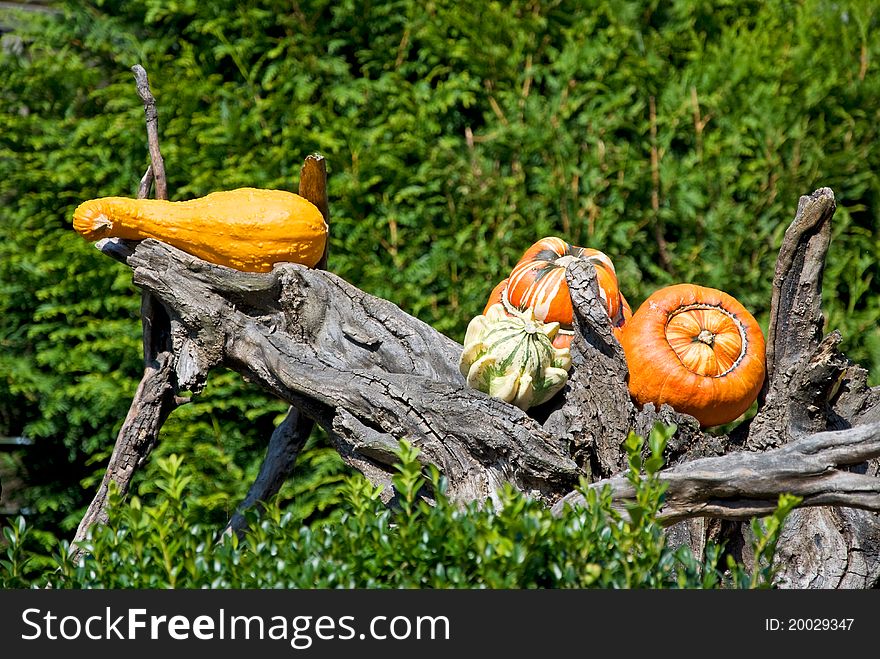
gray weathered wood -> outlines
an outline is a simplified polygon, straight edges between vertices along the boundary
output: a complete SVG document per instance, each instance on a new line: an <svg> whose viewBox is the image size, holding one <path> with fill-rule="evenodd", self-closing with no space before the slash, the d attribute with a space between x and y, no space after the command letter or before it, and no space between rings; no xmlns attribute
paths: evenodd
<svg viewBox="0 0 880 659"><path fill-rule="evenodd" d="M178 356L172 349L171 335L175 331L162 305L157 303L149 292L143 292L141 302L142 336L145 370L127 415L117 435L117 439L101 484L79 525L73 541L72 556L80 556L84 551L82 543L92 525L106 523L109 488L111 481L123 495L128 491L133 476L157 442L160 429L172 411L187 400L178 396L176 376ZM155 99L150 90L147 74L142 66L136 64L132 69L135 79L137 91L143 102L151 163L139 184L138 199L149 196L151 185L155 184L157 198L167 199L167 181L158 139L158 113Z"/></svg>
<svg viewBox="0 0 880 659"><path fill-rule="evenodd" d="M880 456L880 422L845 430L819 432L763 452L737 452L717 457L694 459L659 472L659 480L667 486L665 502L657 518L668 525L697 515L735 520L746 520L771 513L776 507L780 493L784 492L803 497L802 507L838 505L880 512L880 478L844 469ZM618 510L625 513L625 503L634 499L634 488L622 474L590 484L591 489L610 488ZM560 514L566 505L584 505L584 494L575 491L560 499L553 507L553 513Z"/></svg>
<svg viewBox="0 0 880 659"><path fill-rule="evenodd" d="M397 440L406 439L420 447L425 460L435 464L449 477L449 495L458 500L490 498L503 481L540 496L549 496L575 484L578 470L561 443L521 410L468 388L458 368L461 346L387 301L368 295L333 274L293 264L278 264L270 274L242 273L206 263L158 241L146 239L128 251L113 243L103 244L106 252L124 260L133 268L135 283L160 298L174 320L187 329L192 361L202 373L221 363L287 401L324 426L344 458L357 466L367 463L387 477L393 473Z"/></svg>
<svg viewBox="0 0 880 659"><path fill-rule="evenodd" d="M623 454L620 448L631 427L631 418L635 413L626 384L627 370L621 346L614 336L605 306L600 297L595 269L581 262L574 262L568 267L566 274L574 310L574 336L571 347L572 371L560 401L543 426L553 434L562 437L569 445L572 456L585 473L598 478L609 476L623 468Z"/></svg>
<svg viewBox="0 0 880 659"><path fill-rule="evenodd" d="M754 450L779 445L787 440L789 430L800 434L824 429L826 425L823 396L825 392L801 388L802 381L822 337L824 321L821 310L822 271L830 242L831 218L837 205L830 189L823 188L808 196L801 197L795 218L787 229L777 261L773 284L766 353L767 375L761 394L761 409L750 427L747 447ZM818 396L813 400L805 399L811 395Z"/></svg>
<svg viewBox="0 0 880 659"><path fill-rule="evenodd" d="M825 336L822 310L822 277L831 237L831 222L836 206L833 192L826 187L800 198L796 214L786 232L776 265L767 344L767 375L758 412L747 430L745 447L753 451L780 446L811 433L833 429L849 429L856 434L870 423L880 421L880 393L867 387L866 371L843 356L837 348L842 337L835 331ZM880 580L880 552L876 548L880 533L880 517L876 513L850 508L824 508L792 511L777 550L780 586L801 588L874 587ZM879 462L874 458L852 468L850 479L876 477ZM829 487L838 486L838 481L829 481Z"/></svg>
<svg viewBox="0 0 880 659"><path fill-rule="evenodd" d="M291 406L282 422L277 426L270 437L265 457L261 465L258 475L241 504L237 508L227 524L225 532L232 532L241 535L247 528L246 513L259 504L269 501L281 488L294 469L297 457L308 439L313 426L313 421L302 415L297 408Z"/></svg>
<svg viewBox="0 0 880 659"><path fill-rule="evenodd" d="M202 319L223 317L223 325L214 322L195 343L208 349L198 361L208 368L223 362L283 398L298 403L327 427L344 453L388 475L397 438L410 438L425 451L425 460L437 464L450 480L450 491L460 500L491 496L492 486L508 480L550 498L577 473L564 451L533 419L512 407L464 387L455 362L461 347L383 300L372 298L331 274L285 263L266 276L238 273L202 262L158 241L147 240L123 257L134 269L135 282L156 294L191 332L205 331ZM863 425L856 429L812 437L808 441L766 452L746 452L688 462L664 472L664 478L676 479L664 517L671 521L705 515L739 519L770 511L780 490L805 495L807 505L826 505L837 502L876 510L877 478L844 472L829 473L830 467L858 463L877 456L876 425ZM372 331L350 329L333 338L334 348L322 343L332 328L351 322L355 308L369 327L370 309L384 308L385 326L375 325ZM387 328L398 323L410 324L409 340L418 335L422 349L409 351L410 361L401 369L401 337L389 335ZM737 489L733 474L745 464L757 478ZM251 315L233 308L240 296L247 294L260 312ZM259 303L261 295L279 296L280 313L266 313L268 306ZM471 436L494 424L504 431ZM738 495L715 496L726 487ZM693 485L698 477L707 482L702 490ZM787 469L797 476L789 482L783 476ZM765 490L751 492L757 481ZM162 273L153 268L156 263L164 264ZM507 462L518 458L517 470ZM473 472L460 469L464 461ZM760 495L765 499L743 503ZM504 464L497 462L503 450Z"/></svg>

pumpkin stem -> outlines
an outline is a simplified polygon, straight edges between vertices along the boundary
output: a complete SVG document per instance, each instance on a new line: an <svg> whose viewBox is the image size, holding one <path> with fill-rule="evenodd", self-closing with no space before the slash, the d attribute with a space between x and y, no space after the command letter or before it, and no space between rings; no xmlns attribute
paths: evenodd
<svg viewBox="0 0 880 659"><path fill-rule="evenodd" d="M523 330L528 334L534 334L538 332L538 328L536 324L532 321L526 320L524 323Z"/></svg>
<svg viewBox="0 0 880 659"><path fill-rule="evenodd" d="M710 330L702 329L696 338L696 341L699 341L711 347L714 345L715 338L715 334L709 331Z"/></svg>

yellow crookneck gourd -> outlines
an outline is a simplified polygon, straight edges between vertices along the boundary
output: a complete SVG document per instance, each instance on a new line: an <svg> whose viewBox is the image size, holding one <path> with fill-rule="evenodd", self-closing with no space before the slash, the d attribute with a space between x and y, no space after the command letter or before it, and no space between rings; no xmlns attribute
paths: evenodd
<svg viewBox="0 0 880 659"><path fill-rule="evenodd" d="M299 195L281 190L241 188L233 190L215 192L200 198L177 202L149 199L135 199L123 197L104 197L83 202L74 212L74 230L90 241L111 237L135 240L153 238L162 241L209 262L248 272L269 272L276 262L292 262L314 267L324 252L328 229L324 217L315 205Z"/></svg>

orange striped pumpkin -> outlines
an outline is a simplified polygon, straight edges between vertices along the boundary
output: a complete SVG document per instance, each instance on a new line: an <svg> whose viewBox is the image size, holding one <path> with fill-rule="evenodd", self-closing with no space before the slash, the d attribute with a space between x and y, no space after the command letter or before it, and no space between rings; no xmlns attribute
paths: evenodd
<svg viewBox="0 0 880 659"><path fill-rule="evenodd" d="M516 312L521 312L523 309L514 309L507 300L506 289L509 279L507 277L494 287L491 293L482 313L486 315L491 307L497 304L501 304L505 310L508 316L512 316ZM562 327L560 324L560 328L552 339L551 342L554 347L560 349L570 347L573 337L573 330L570 326Z"/></svg>
<svg viewBox="0 0 880 659"><path fill-rule="evenodd" d="M619 325L623 319L618 283L615 268L609 257L601 251L572 245L557 237L546 237L536 242L524 253L510 274L507 290L507 299L512 306L518 308L533 308L536 318L546 322L558 322L563 326L572 326L573 312L565 274L566 267L575 260L585 260L596 268L600 295L606 306L613 325Z"/></svg>
<svg viewBox="0 0 880 659"><path fill-rule="evenodd" d="M599 250L574 246L557 237L546 237L533 244L522 256L508 278L496 285L489 297L484 312L494 304L501 302L509 313L530 308L534 310L536 318L545 322L560 322L560 329L553 341L554 346L560 348L570 346L573 334L573 311L568 287L565 276L565 268L575 260L584 260L592 264L596 270L600 297L605 304L615 333L619 337L619 332L632 314L630 306L619 291L615 268L610 258Z"/></svg>

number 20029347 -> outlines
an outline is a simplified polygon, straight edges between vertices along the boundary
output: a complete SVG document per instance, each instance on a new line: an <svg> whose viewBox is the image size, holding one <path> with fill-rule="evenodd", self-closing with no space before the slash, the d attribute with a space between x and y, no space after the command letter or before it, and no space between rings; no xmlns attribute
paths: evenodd
<svg viewBox="0 0 880 659"><path fill-rule="evenodd" d="M848 631L852 629L855 618L765 618L765 630L770 631Z"/></svg>

